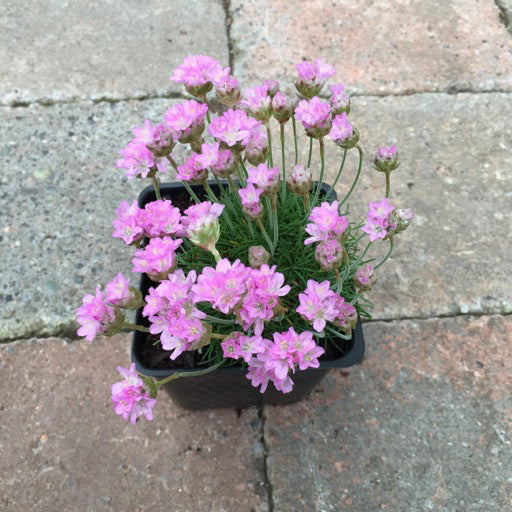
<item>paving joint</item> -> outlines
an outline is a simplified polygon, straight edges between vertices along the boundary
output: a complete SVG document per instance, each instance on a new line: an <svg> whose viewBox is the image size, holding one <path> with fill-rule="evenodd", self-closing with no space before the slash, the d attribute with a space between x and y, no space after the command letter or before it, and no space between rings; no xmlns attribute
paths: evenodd
<svg viewBox="0 0 512 512"><path fill-rule="evenodd" d="M430 316L404 316L388 318L380 318L364 319L362 324L368 324L380 322L384 323L388 323L406 321L413 321L434 320L448 318L457 318L462 317L475 318L489 316L501 316L506 317L512 315L512 310L500 311L475 311L464 313L460 312L448 313L442 313ZM39 334L35 331L30 332L21 337L6 337L0 338L0 346L12 343L35 340L41 340L53 338L59 338L71 343L72 342L83 340L83 338L76 335L76 328L79 326L73 322L64 325L52 332Z"/></svg>
<svg viewBox="0 0 512 512"><path fill-rule="evenodd" d="M192 98L185 94L175 92L164 94L145 94L122 97L110 97L106 96L94 98L89 98L85 97L81 98L76 97L59 100L44 98L28 101L0 102L0 108L28 108L34 105L49 107L60 105L87 103L97 104L106 103L117 103L134 101L138 101L142 102L146 101L164 99L180 99L184 100ZM355 92L351 93L351 98L366 98L405 97L419 95L447 95L470 94L474 95L497 94L503 94L512 95L512 90L495 89L481 90L475 90L467 88L458 88L454 86L444 90L424 90L404 91L400 92L364 93ZM329 96L320 94L320 97L326 98Z"/></svg>
<svg viewBox="0 0 512 512"><path fill-rule="evenodd" d="M499 11L499 19L503 24L511 36L512 34L512 11L503 0L495 0L495 3Z"/></svg>
<svg viewBox="0 0 512 512"><path fill-rule="evenodd" d="M229 61L230 73L234 75L234 47L233 42L231 36L231 30L233 18L231 12L231 0L220 0L224 11L225 17L225 25L227 41Z"/></svg>
<svg viewBox="0 0 512 512"><path fill-rule="evenodd" d="M262 445L263 449L263 475L265 487L267 491L268 507L268 512L274 512L273 487L272 483L269 476L268 459L268 447L265 436L265 432L266 418L263 405L258 405L258 417L260 421L261 428L260 437L260 441Z"/></svg>

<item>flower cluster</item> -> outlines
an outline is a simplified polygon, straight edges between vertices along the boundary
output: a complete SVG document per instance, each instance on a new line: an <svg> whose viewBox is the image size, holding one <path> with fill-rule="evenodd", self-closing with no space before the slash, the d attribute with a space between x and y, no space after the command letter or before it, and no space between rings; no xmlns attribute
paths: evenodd
<svg viewBox="0 0 512 512"><path fill-rule="evenodd" d="M391 172L399 166L396 145L378 147L373 161L375 169L385 175L385 198L370 203L365 224L348 219L348 200L362 172L363 156L359 132L352 122L350 97L344 84L327 82L337 71L321 59L299 62L293 89L270 79L243 89L230 69L207 55L187 56L169 78L184 86L191 99L172 103L160 119L148 119L132 129L133 137L121 151L117 166L125 171L127 177L151 180L153 200L146 202L147 189L138 201L122 201L116 209L112 235L132 248L132 272L144 274L142 292L130 286L126 277L120 273L102 289L85 296L77 312L78 334L88 340L133 328L146 334L148 343L159 344L178 368L193 360L201 374L238 360L252 384L264 393L269 383L284 393L292 392L296 372L319 366L321 359L344 353L337 346L350 338L358 316L368 316L368 301L364 295L375 283L374 273L391 254L396 235L408 226L414 213L389 204ZM115 412L133 423L141 416L151 419L158 387L182 375L169 369L170 375L159 382L137 372L134 364L129 368L117 368L125 380L111 387ZM360 161L353 181L339 186L348 151L354 149ZM379 263L366 253L378 239L389 241L390 251ZM183 184L180 189L160 184L160 176L168 172ZM125 322L125 311L139 309L143 325ZM325 170L340 168L328 192L323 183ZM334 150L339 154L340 166L324 161ZM287 136L293 135L293 151L286 151ZM358 246L367 233L369 240L363 250ZM280 139L272 141L275 122ZM344 192L337 200L335 190ZM193 359L183 353L195 352ZM299 122L305 130L296 130Z"/></svg>
<svg viewBox="0 0 512 512"><path fill-rule="evenodd" d="M152 410L156 400L151 397L137 373L135 369L135 365L133 362L129 369L120 366L116 367L118 371L125 380L112 384L112 398L115 413L122 416L124 420L128 420L134 425L139 417L144 415L148 421L153 419L153 414Z"/></svg>

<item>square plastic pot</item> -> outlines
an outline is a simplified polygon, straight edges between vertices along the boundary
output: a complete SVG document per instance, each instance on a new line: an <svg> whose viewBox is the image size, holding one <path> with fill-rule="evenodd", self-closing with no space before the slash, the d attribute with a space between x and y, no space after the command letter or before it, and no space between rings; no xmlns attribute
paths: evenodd
<svg viewBox="0 0 512 512"><path fill-rule="evenodd" d="M181 407L188 409L204 409L226 407L240 408L259 404L282 405L293 403L306 398L320 381L333 369L350 367L361 362L365 351L365 345L361 322L358 321L351 340L347 342L345 354L335 359L321 361L319 368L312 368L302 371L297 371L292 377L295 386L290 393L284 394L276 390L270 382L265 394L253 387L246 377L246 370L240 366L220 368L202 376L177 379L169 382L162 387ZM178 372L195 371L180 369L155 369L144 365L141 355L142 349L148 342L146 333L135 331L132 339L131 360L141 374L161 379ZM162 198L171 199L175 205L177 199L186 197L186 190L181 183L167 183L160 186ZM141 208L156 198L153 187L148 187L141 192L138 202ZM144 296L154 283L144 274L141 279L140 288ZM142 316L142 309L138 309L136 316L136 322L141 325L148 325L147 319ZM192 187L200 198L204 198L203 187L197 185ZM216 193L219 186L214 182L209 183ZM329 190L329 186L323 182L322 187L325 194ZM336 199L334 191L329 199Z"/></svg>

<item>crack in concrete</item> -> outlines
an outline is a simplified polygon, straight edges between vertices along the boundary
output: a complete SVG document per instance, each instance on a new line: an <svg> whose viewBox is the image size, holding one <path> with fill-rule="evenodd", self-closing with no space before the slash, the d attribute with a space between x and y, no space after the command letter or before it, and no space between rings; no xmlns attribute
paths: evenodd
<svg viewBox="0 0 512 512"><path fill-rule="evenodd" d="M223 8L225 16L225 24L227 41L228 49L228 55L230 71L231 74L234 74L234 47L231 35L232 18L231 11L231 0L221 0L221 4Z"/></svg>
<svg viewBox="0 0 512 512"><path fill-rule="evenodd" d="M503 24L511 36L512 34L512 8L503 0L495 0L495 3L499 11L499 19Z"/></svg>
<svg viewBox="0 0 512 512"><path fill-rule="evenodd" d="M81 98L76 97L58 100L47 98L42 98L31 101L24 101L2 102L0 99L0 108L28 108L32 105L37 105L46 107L50 107L63 104L76 104L88 102L93 104L108 103L115 103L135 101L143 101L163 99L191 99L191 96L182 93L174 92L163 94L144 94L121 97L113 97L105 96L93 98L89 98L85 97ZM475 89L452 86L443 90L407 90L399 92L391 92L363 93L355 92L351 93L351 98L366 98L405 97L419 95L446 95L471 94L475 95L496 94L504 94L511 95L512 91L499 89L476 90ZM234 65L230 49L230 66ZM320 94L320 97L328 97ZM215 98L211 101L215 104Z"/></svg>
<svg viewBox="0 0 512 512"><path fill-rule="evenodd" d="M272 483L269 476L268 459L268 447L265 436L265 430L266 418L263 405L258 405L258 417L260 421L261 426L260 439L263 449L263 474L264 482L267 492L268 504L268 508L269 512L274 512L273 487Z"/></svg>
<svg viewBox="0 0 512 512"><path fill-rule="evenodd" d="M512 315L512 310L500 310L498 311L469 311L465 313L460 312L446 313L440 313L436 315L412 316L403 316L388 318L382 318L362 319L363 324L380 322L384 323L388 323L404 321L412 321L433 320L447 318L470 317L499 316L507 317ZM39 333L34 330L30 331L19 337L12 337L12 336L0 338L0 345L5 345L20 341L27 341L37 339L43 339L58 338L63 339L69 342L73 342L83 340L83 338L76 335L76 329L78 325L73 322L70 322L50 332ZM132 331L124 331L123 332L129 333Z"/></svg>

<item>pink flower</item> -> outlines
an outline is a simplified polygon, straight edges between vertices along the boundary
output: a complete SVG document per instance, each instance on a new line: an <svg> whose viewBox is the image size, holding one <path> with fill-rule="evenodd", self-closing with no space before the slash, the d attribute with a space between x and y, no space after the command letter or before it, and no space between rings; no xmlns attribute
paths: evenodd
<svg viewBox="0 0 512 512"><path fill-rule="evenodd" d="M241 332L232 332L221 344L222 350L223 348L224 357L236 359L243 358L245 362L249 362L253 355L264 352L265 350L265 342L261 336L246 336Z"/></svg>
<svg viewBox="0 0 512 512"><path fill-rule="evenodd" d="M201 203L190 206L184 213L186 214L182 217L181 222L185 229L186 235L191 242L200 247L209 251L213 251L220 236L220 227L218 219L224 210L225 205L217 203L212 203L206 201Z"/></svg>
<svg viewBox="0 0 512 512"><path fill-rule="evenodd" d="M212 121L208 128L209 134L229 147L235 150L239 150L246 145L251 135L251 131L257 126L261 124L255 119L248 117L245 111L229 109Z"/></svg>
<svg viewBox="0 0 512 512"><path fill-rule="evenodd" d="M245 154L248 161L253 165L257 165L266 161L268 150L268 139L266 131L263 126L260 124L255 126L251 129L249 138L245 147Z"/></svg>
<svg viewBox="0 0 512 512"><path fill-rule="evenodd" d="M263 246L259 245L257 246L252 246L249 248L248 255L249 263L252 268L260 268L264 264L268 263L270 259L270 255L266 249Z"/></svg>
<svg viewBox="0 0 512 512"><path fill-rule="evenodd" d="M201 146L201 154L197 158L198 163L205 169L211 167L217 163L219 155L219 148L220 144L217 142L211 144L209 143L203 143Z"/></svg>
<svg viewBox="0 0 512 512"><path fill-rule="evenodd" d="M180 210L172 205L172 201L165 199L161 199L146 204L143 210L139 210L138 220L146 235L150 237L159 237L167 235L178 236L182 233L182 227L180 223L181 217Z"/></svg>
<svg viewBox="0 0 512 512"><path fill-rule="evenodd" d="M203 165L203 159L197 153L193 153L183 164L178 166L178 171L176 177L181 180L187 182L198 183L202 183L207 179L208 175L208 171Z"/></svg>
<svg viewBox="0 0 512 512"><path fill-rule="evenodd" d="M292 172L288 175L287 179L287 183L288 187L292 193L304 196L308 194L312 188L312 176L309 168L305 167L300 164L298 164L293 167Z"/></svg>
<svg viewBox="0 0 512 512"><path fill-rule="evenodd" d="M242 204L244 211L250 218L258 218L262 211L262 205L260 201L260 197L263 192L263 190L255 188L254 185L249 183L245 188L240 188L238 191Z"/></svg>
<svg viewBox="0 0 512 512"><path fill-rule="evenodd" d="M350 99L349 95L345 92L345 88L344 84L338 84L336 85L331 85L329 86L331 93L330 103L331 105L333 115L345 113L348 114L350 111Z"/></svg>
<svg viewBox="0 0 512 512"><path fill-rule="evenodd" d="M273 98L279 90L279 83L277 80L273 80L265 79L262 85L267 88L268 94L271 98Z"/></svg>
<svg viewBox="0 0 512 512"><path fill-rule="evenodd" d="M397 150L395 145L379 147L376 153L374 161L375 168L379 171L384 172L390 172L396 169L399 165L398 155Z"/></svg>
<svg viewBox="0 0 512 512"><path fill-rule="evenodd" d="M124 420L129 420L134 425L139 417L144 415L148 421L153 419L152 409L157 400L152 399L144 387L143 382L138 376L135 367L133 362L129 369L119 366L117 369L124 379L123 381L112 384L112 400L114 403L114 409L115 413L122 416Z"/></svg>
<svg viewBox="0 0 512 512"><path fill-rule="evenodd" d="M175 359L184 351L194 349L194 345L200 341L206 333L202 320L207 316L195 307L193 300L194 296L191 290L196 278L196 273L192 270L186 277L182 270L178 270L168 276L167 280L162 281L156 289L151 288L146 299L146 305L143 311L144 316L149 316L151 334L160 334L161 345L164 350L172 350L171 359Z"/></svg>
<svg viewBox="0 0 512 512"><path fill-rule="evenodd" d="M97 287L95 295L88 294L83 297L82 306L77 309L76 314L77 321L81 326L77 331L78 335L83 337L91 342L97 335L105 332L109 326L115 319L115 310L105 299L102 291Z"/></svg>
<svg viewBox="0 0 512 512"><path fill-rule="evenodd" d="M374 271L373 265L369 264L359 268L356 272L354 278L354 284L358 289L362 291L369 290L375 282Z"/></svg>
<svg viewBox="0 0 512 512"><path fill-rule="evenodd" d="M238 81L234 76L230 75L230 68L228 67L214 75L213 82L215 86L217 99L223 104L229 107L233 107L241 100L241 93Z"/></svg>
<svg viewBox="0 0 512 512"><path fill-rule="evenodd" d="M313 328L318 332L323 332L327 321L331 322L335 319L337 314L336 303L336 299L337 295L330 289L330 282L326 280L321 283L312 280L308 280L307 287L304 292L299 294L299 306L296 310L303 318L313 323Z"/></svg>
<svg viewBox="0 0 512 512"><path fill-rule="evenodd" d="M344 111L343 113L334 117L331 130L330 129L329 135L334 142L341 147L348 149L355 146L359 140L359 136L347 119L347 115Z"/></svg>
<svg viewBox="0 0 512 512"><path fill-rule="evenodd" d="M127 178L132 179L136 177L146 178L153 170L161 172L165 172L166 168L166 164L160 159L156 159L151 152L142 141L133 140L123 149L119 151L123 158L117 160L117 167L125 169Z"/></svg>
<svg viewBox="0 0 512 512"><path fill-rule="evenodd" d="M189 93L196 96L203 96L211 89L213 80L222 70L221 65L211 57L203 55L195 55L193 56L187 56L180 65L173 72L169 80L184 84Z"/></svg>
<svg viewBox="0 0 512 512"><path fill-rule="evenodd" d="M145 272L152 280L160 280L166 277L172 271L176 264L176 250L182 244L183 240L179 239L175 240L168 236L161 238L151 238L146 246L142 249L136 250L132 259L133 267L132 272Z"/></svg>
<svg viewBox="0 0 512 512"><path fill-rule="evenodd" d="M296 96L288 96L284 94L279 91L278 90L272 100L272 105L273 115L275 119L281 123L287 122L292 116L297 105L298 101Z"/></svg>
<svg viewBox="0 0 512 512"><path fill-rule="evenodd" d="M138 208L137 201L133 200L131 204L126 200L121 202L115 212L117 217L113 222L114 230L112 234L113 237L121 238L126 244L130 244L135 241L140 240L144 235L144 230L140 223L140 209Z"/></svg>
<svg viewBox="0 0 512 512"><path fill-rule="evenodd" d="M272 100L268 93L268 85L264 85L247 88L244 91L244 98L239 104L246 109L255 118L265 122L269 120L272 114Z"/></svg>
<svg viewBox="0 0 512 512"><path fill-rule="evenodd" d="M118 273L116 277L105 286L105 293L107 302L113 305L123 306L129 303L132 298L132 292L131 294L129 283L125 276L121 273Z"/></svg>
<svg viewBox="0 0 512 512"><path fill-rule="evenodd" d="M199 103L194 100L189 100L177 104L167 110L164 117L165 122L170 129L174 131L179 141L183 143L188 143L198 138L202 133L204 129L204 119L209 107L206 103Z"/></svg>
<svg viewBox="0 0 512 512"><path fill-rule="evenodd" d="M315 138L319 138L328 134L332 123L331 109L328 102L316 96L309 100L301 100L298 105L295 111L295 118L302 122L308 136Z"/></svg>
<svg viewBox="0 0 512 512"><path fill-rule="evenodd" d="M303 61L296 65L299 77L295 84L296 87L300 94L307 98L310 98L318 94L321 90L327 79L335 74L336 72L335 68L326 63L322 59L318 59L314 62Z"/></svg>
<svg viewBox="0 0 512 512"><path fill-rule="evenodd" d="M369 205L369 210L366 223L361 229L368 234L371 242L372 242L378 239L384 239L386 236L397 228L397 220L392 214L395 208L389 202L386 197L377 202L371 202Z"/></svg>
<svg viewBox="0 0 512 512"><path fill-rule="evenodd" d="M264 323L272 319L279 304L279 298L287 294L290 290L290 286L284 284L284 275L276 271L276 266L269 267L267 264L262 264L259 269L250 269L250 273L246 285L248 290L237 313L238 319L245 331L253 327L255 335L260 335L263 331Z"/></svg>
<svg viewBox="0 0 512 512"><path fill-rule="evenodd" d="M161 124L155 126L151 125L150 120L145 120L143 127L134 127L132 131L135 137L134 140L142 142L156 157L161 157L170 154L175 144L175 140L174 133L167 127Z"/></svg>
<svg viewBox="0 0 512 512"><path fill-rule="evenodd" d="M231 264L228 259L221 259L217 264L215 269L211 267L204 267L201 273L198 277L197 282L192 288L194 302L209 302L213 308L225 314L230 314L239 303L247 290L246 286L249 270L238 260Z"/></svg>
<svg viewBox="0 0 512 512"><path fill-rule="evenodd" d="M228 149L223 150L219 150L218 155L217 161L211 166L211 170L214 175L218 177L226 178L232 174L236 171L237 163L237 159L234 153Z"/></svg>
<svg viewBox="0 0 512 512"><path fill-rule="evenodd" d="M343 258L343 248L339 241L335 239L329 239L321 242L317 245L315 255L316 260L318 261L323 270L328 271L339 266Z"/></svg>
<svg viewBox="0 0 512 512"><path fill-rule="evenodd" d="M248 168L248 176L247 183L254 185L261 190L263 195L272 195L276 191L279 184L279 171L278 167L268 168L266 164L262 163L256 167Z"/></svg>
<svg viewBox="0 0 512 512"><path fill-rule="evenodd" d="M342 297L338 295L336 297L336 305L337 313L335 318L333 321L336 326L347 332L351 332L355 325L357 321L357 313L355 307L351 304L345 301L346 300Z"/></svg>
<svg viewBox="0 0 512 512"><path fill-rule="evenodd" d="M307 245L316 242L332 239L338 239L345 231L349 224L346 217L338 214L338 202L334 201L330 204L327 202L322 202L320 207L314 207L309 217L312 222L306 226L305 231L312 236L305 240L304 244Z"/></svg>

